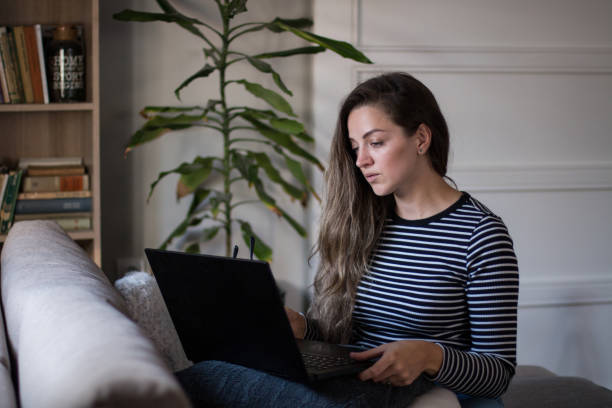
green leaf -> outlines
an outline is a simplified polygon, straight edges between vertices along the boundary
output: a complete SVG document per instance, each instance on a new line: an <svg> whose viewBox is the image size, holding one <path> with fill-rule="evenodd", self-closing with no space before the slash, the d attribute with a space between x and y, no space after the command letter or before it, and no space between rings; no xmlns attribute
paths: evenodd
<svg viewBox="0 0 612 408"><path fill-rule="evenodd" d="M266 53L259 54L252 56L255 58L262 59L282 57L285 57L302 54L314 54L326 51L326 48L321 46L306 46L308 47L303 47L281 51Z"/></svg>
<svg viewBox="0 0 612 408"><path fill-rule="evenodd" d="M292 140L291 136L276 130L268 126L245 113L239 115L254 125L259 132L265 137L271 140L280 146L288 150L292 153L305 159L316 165L321 169L323 169L323 167L317 158L309 153Z"/></svg>
<svg viewBox="0 0 612 408"><path fill-rule="evenodd" d="M275 129L283 133L293 135L300 139L310 143L314 142L314 139L304 131L304 125L296 120L278 117L272 110L259 110L251 108L245 108L243 112L246 113L254 118L259 119L268 120L269 124Z"/></svg>
<svg viewBox="0 0 612 408"><path fill-rule="evenodd" d="M255 237L255 243L253 252L258 259L268 262L272 262L272 249L261 240L261 238L254 233L249 223L241 220L236 220L240 223L243 239L247 246L250 247L250 241L251 237Z"/></svg>
<svg viewBox="0 0 612 408"><path fill-rule="evenodd" d="M186 16L175 11L164 13L141 12L127 9L113 15L113 18L120 21L147 22L153 22L157 21L177 24L191 33L203 39L207 39L204 35L194 24L204 24L200 21Z"/></svg>
<svg viewBox="0 0 612 408"><path fill-rule="evenodd" d="M190 163L184 162L174 169L160 173L157 179L151 184L149 194L146 200L149 200L156 185L166 176L173 173L180 174L181 176L179 182L181 184L189 191L187 193L177 192L178 199L179 198L195 190L209 175L212 170L213 162L219 158L213 157L202 157L198 156L194 161Z"/></svg>
<svg viewBox="0 0 612 408"><path fill-rule="evenodd" d="M216 227L212 227L204 229L201 234L201 241L206 242L211 240L216 236L219 231L221 227L219 226L214 226Z"/></svg>
<svg viewBox="0 0 612 408"><path fill-rule="evenodd" d="M301 38L307 41L318 44L344 57L363 63L373 63L366 56L347 42L332 39L301 30L298 27L287 24L287 20L275 19L267 28L274 27L279 30L288 31Z"/></svg>
<svg viewBox="0 0 612 408"><path fill-rule="evenodd" d="M189 225L189 217L187 217L178 225L164 241L160 246L160 249L166 249L168 244L176 237L184 235Z"/></svg>
<svg viewBox="0 0 612 408"><path fill-rule="evenodd" d="M281 151L280 153L282 154L285 160L287 167L293 176L308 189L319 202L321 201L320 197L311 185L306 176L303 170L301 163L293 159Z"/></svg>
<svg viewBox="0 0 612 408"><path fill-rule="evenodd" d="M194 214L194 213L200 204L211 194L211 190L199 188L198 188L194 191L193 196L193 198L188 211L187 214L190 215Z"/></svg>
<svg viewBox="0 0 612 408"><path fill-rule="evenodd" d="M216 67L206 64L206 65L188 78L180 84L180 85L174 92L178 100L180 100L180 92L183 88L187 87L190 83L196 79L206 77L216 70Z"/></svg>
<svg viewBox="0 0 612 408"><path fill-rule="evenodd" d="M159 115L151 117L130 139L124 150L124 154L126 154L134 148L145 143L147 143L158 138L164 134L172 131L185 129L191 127L196 122L203 120L206 117L202 114L198 115L187 115L182 114L170 117Z"/></svg>
<svg viewBox="0 0 612 408"><path fill-rule="evenodd" d="M268 73L272 74L274 80L277 85L282 91L291 96L293 95L292 93L286 86L283 82L279 74L272 69L271 65L267 63L256 58L249 56L245 56L249 62L253 66L261 72Z"/></svg>
<svg viewBox="0 0 612 408"><path fill-rule="evenodd" d="M257 173L248 175L242 172L245 170L239 166L239 172L243 173L243 177L248 178L250 183L254 186L257 195L260 201L269 209L279 216L284 218L301 236L305 237L306 233L305 229L282 209L278 207L275 200L265 190L262 182L257 175Z"/></svg>
<svg viewBox="0 0 612 408"><path fill-rule="evenodd" d="M302 28L309 27L313 25L313 20L306 18L290 19L286 19L276 18L265 26L271 31L278 33L282 32L287 30L281 25L292 27L297 29Z"/></svg>
<svg viewBox="0 0 612 408"><path fill-rule="evenodd" d="M185 249L185 252L188 253L196 254L200 253L200 248L199 244L200 243L194 242Z"/></svg>
<svg viewBox="0 0 612 408"><path fill-rule="evenodd" d="M290 116L295 117L297 116L293 111L290 105L282 96L275 92L264 87L259 84L249 82L245 80L240 80L236 82L243 84L248 92L249 92L256 97L264 100L271 106L276 109Z"/></svg>
<svg viewBox="0 0 612 408"><path fill-rule="evenodd" d="M258 166L263 169L266 174L271 181L280 185L287 194L301 202L303 206L305 206L307 198L306 192L292 185L283 179L279 171L275 168L267 154L259 152L249 152L246 154L256 160Z"/></svg>
<svg viewBox="0 0 612 408"><path fill-rule="evenodd" d="M206 109L200 106L175 107L171 106L146 106L141 110L140 114L147 119L151 117L151 114L158 113L169 113L186 112L190 112L196 110L202 111L203 116Z"/></svg>
<svg viewBox="0 0 612 408"><path fill-rule="evenodd" d="M269 121L270 125L275 129L287 134L296 135L303 133L305 130L303 124L297 121L289 119L281 118L271 118Z"/></svg>

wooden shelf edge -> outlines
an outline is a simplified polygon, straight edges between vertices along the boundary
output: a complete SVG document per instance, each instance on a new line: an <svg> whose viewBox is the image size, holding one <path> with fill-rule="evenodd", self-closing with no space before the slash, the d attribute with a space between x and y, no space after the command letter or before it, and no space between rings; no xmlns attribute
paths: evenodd
<svg viewBox="0 0 612 408"><path fill-rule="evenodd" d="M80 231L66 231L71 238L76 241L81 241L92 240L96 237L93 230L82 230ZM2 234L1 236L0 234L0 243L6 242L5 241L7 237L7 235L6 234Z"/></svg>
<svg viewBox="0 0 612 408"><path fill-rule="evenodd" d="M85 102L83 103L61 103L39 104L0 104L0 112L34 112L67 111L93 111L95 107L94 103L90 102Z"/></svg>

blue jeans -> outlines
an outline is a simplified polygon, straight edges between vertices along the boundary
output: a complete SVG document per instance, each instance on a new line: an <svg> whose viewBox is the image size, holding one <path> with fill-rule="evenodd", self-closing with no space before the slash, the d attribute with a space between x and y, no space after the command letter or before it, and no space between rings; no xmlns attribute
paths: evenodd
<svg viewBox="0 0 612 408"><path fill-rule="evenodd" d="M462 408L503 408L504 406L500 398L492 399L488 399L472 397L462 394L457 394L458 399Z"/></svg>
<svg viewBox="0 0 612 408"><path fill-rule="evenodd" d="M349 376L332 379L311 384L304 384L290 381L259 371L220 361L204 361L177 373L176 376L190 398L195 407L241 407L286 408L307 407L311 408L396 407L406 408L416 397L430 389L434 385L420 376L410 387L394 387L390 385L378 384L369 381L364 383L355 377Z"/></svg>

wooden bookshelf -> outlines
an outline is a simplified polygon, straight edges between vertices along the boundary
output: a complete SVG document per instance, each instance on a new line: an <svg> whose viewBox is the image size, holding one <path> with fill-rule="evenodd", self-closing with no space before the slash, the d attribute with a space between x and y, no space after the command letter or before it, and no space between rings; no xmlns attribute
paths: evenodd
<svg viewBox="0 0 612 408"><path fill-rule="evenodd" d="M100 193L100 142L99 65L99 11L98 0L20 0L18 1L0 1L0 26L73 23L83 25L86 57L86 102L79 103L23 104L0 104L0 159L16 164L20 157L49 157L76 156L83 157L89 175L92 194L92 230L70 232L70 236L86 250L97 264L101 264ZM0 236L0 244L5 241L6 236Z"/></svg>

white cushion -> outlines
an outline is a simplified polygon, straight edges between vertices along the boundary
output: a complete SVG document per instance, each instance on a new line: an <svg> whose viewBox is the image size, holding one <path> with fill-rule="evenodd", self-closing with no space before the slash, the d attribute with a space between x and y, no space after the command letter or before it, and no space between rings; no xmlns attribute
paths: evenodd
<svg viewBox="0 0 612 408"><path fill-rule="evenodd" d="M126 302L129 315L145 332L152 340L172 370L177 371L193 365L187 358L155 278L147 272L136 271L129 273L114 283L115 287L122 295Z"/></svg>
<svg viewBox="0 0 612 408"><path fill-rule="evenodd" d="M161 358L150 339L143 335L140 328L125 315L125 303L106 277L87 255L56 223L49 221L22 221L12 227L2 250L1 283L9 345L16 358L20 402L23 408L118 407L186 407L190 404L180 386Z"/></svg>

